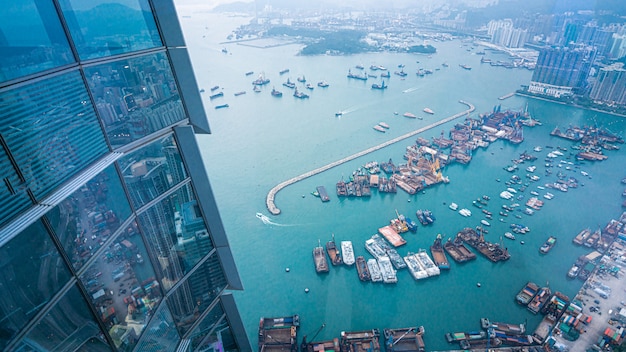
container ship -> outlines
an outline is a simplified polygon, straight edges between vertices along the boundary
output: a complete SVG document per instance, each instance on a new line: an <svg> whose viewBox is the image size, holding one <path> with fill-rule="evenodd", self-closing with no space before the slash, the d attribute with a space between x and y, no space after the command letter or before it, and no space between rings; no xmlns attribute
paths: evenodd
<svg viewBox="0 0 626 352"><path fill-rule="evenodd" d="M261 318L259 325L258 344L259 352L273 352L283 351L298 352L297 338L297 330L299 326L299 315L290 316L275 318Z"/></svg>
<svg viewBox="0 0 626 352"><path fill-rule="evenodd" d="M320 241L318 239L318 246L313 248L313 255L315 267L317 273L324 273L329 272L329 268L325 253L323 248L321 245Z"/></svg>

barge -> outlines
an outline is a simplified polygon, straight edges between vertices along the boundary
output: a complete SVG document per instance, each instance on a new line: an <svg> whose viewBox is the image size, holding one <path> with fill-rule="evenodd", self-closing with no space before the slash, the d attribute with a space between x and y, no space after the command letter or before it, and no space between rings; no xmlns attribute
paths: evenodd
<svg viewBox="0 0 626 352"><path fill-rule="evenodd" d="M527 306L527 309L533 313L533 314L537 314L548 300L550 299L551 295L551 290L547 287L542 287Z"/></svg>
<svg viewBox="0 0 626 352"><path fill-rule="evenodd" d="M258 344L259 352L281 352L285 351L294 352L298 352L297 337L297 330L299 326L299 315L294 315L292 316L274 318L260 318L258 338Z"/></svg>
<svg viewBox="0 0 626 352"><path fill-rule="evenodd" d="M315 267L317 273L324 273L329 272L329 268L325 253L320 241L318 239L318 246L313 248L313 255Z"/></svg>
<svg viewBox="0 0 626 352"><path fill-rule="evenodd" d="M324 186L318 186L316 189L322 202L326 202L330 200L330 199Z"/></svg>
<svg viewBox="0 0 626 352"><path fill-rule="evenodd" d="M517 302L522 305L528 305L537 293L539 289L539 287L533 282L527 282L526 284L520 291L516 296L516 302Z"/></svg>
<svg viewBox="0 0 626 352"><path fill-rule="evenodd" d="M341 255L336 245L334 234L332 236L332 240L328 241L326 244L326 249L332 265L341 265L343 262Z"/></svg>
<svg viewBox="0 0 626 352"><path fill-rule="evenodd" d="M434 263L441 269L445 270L450 269L450 265L444 251L442 243L442 235L438 234L433 244L430 248Z"/></svg>
<svg viewBox="0 0 626 352"><path fill-rule="evenodd" d="M341 244L341 250L344 264L349 265L349 266L354 264L355 263L355 259L354 254L352 243L351 241L342 241Z"/></svg>
<svg viewBox="0 0 626 352"><path fill-rule="evenodd" d="M328 351L339 352L341 351L340 347L340 343L338 338L334 338L331 340L316 342L308 342L304 341L301 345L301 352L317 352L324 351L324 352Z"/></svg>
<svg viewBox="0 0 626 352"><path fill-rule="evenodd" d="M380 352L380 345L379 341L380 333L378 329L371 329L373 330L368 330L349 332L341 331L341 351L346 352Z"/></svg>
<svg viewBox="0 0 626 352"><path fill-rule="evenodd" d="M363 256L358 256L356 259L356 264L358 275L360 280L365 282L367 281L371 281L371 277L366 260Z"/></svg>
<svg viewBox="0 0 626 352"><path fill-rule="evenodd" d="M424 334L425 330L423 326L415 327L393 329L387 328L383 330L385 341L385 350L388 352L424 352L426 351L424 342L422 337Z"/></svg>
<svg viewBox="0 0 626 352"><path fill-rule="evenodd" d="M443 246L446 252L457 262L461 263L476 259L476 255L465 246L461 238L457 234L457 236L453 241L450 237L448 240Z"/></svg>
<svg viewBox="0 0 626 352"><path fill-rule="evenodd" d="M482 328L486 330L492 328L499 331L512 335L523 335L526 331L526 323L518 324L512 324L497 322L493 322L486 318L481 318L480 320Z"/></svg>
<svg viewBox="0 0 626 352"><path fill-rule="evenodd" d="M368 269L370 273L372 283L373 282L379 282L383 281L383 277L380 268L376 259L368 259L367 262Z"/></svg>

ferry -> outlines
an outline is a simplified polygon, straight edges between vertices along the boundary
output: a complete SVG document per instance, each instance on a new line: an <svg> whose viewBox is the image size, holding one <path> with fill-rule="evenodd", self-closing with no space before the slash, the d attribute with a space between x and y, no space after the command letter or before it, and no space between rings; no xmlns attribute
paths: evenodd
<svg viewBox="0 0 626 352"><path fill-rule="evenodd" d="M418 117L414 114L410 112L406 112L402 115L405 117L412 118L416 118Z"/></svg>
<svg viewBox="0 0 626 352"><path fill-rule="evenodd" d="M544 254L548 253L552 248L555 244L556 240L556 237L554 236L549 236L549 237L545 242L540 248L540 252Z"/></svg>
<svg viewBox="0 0 626 352"><path fill-rule="evenodd" d="M324 273L329 272L329 269L328 264L324 250L321 244L320 240L318 240L318 246L313 248L313 255L315 267L317 273Z"/></svg>
<svg viewBox="0 0 626 352"><path fill-rule="evenodd" d="M539 289L539 288L535 283L531 282L527 282L527 283L519 292L516 296L516 302L522 305L528 305L528 304L534 297Z"/></svg>
<svg viewBox="0 0 626 352"><path fill-rule="evenodd" d="M362 281L370 281L371 277L366 260L363 256L358 256L356 259L356 265L359 278Z"/></svg>
<svg viewBox="0 0 626 352"><path fill-rule="evenodd" d="M380 268L376 259L368 259L367 262L368 269L370 273L371 281L374 282L379 282L383 281L383 277Z"/></svg>
<svg viewBox="0 0 626 352"><path fill-rule="evenodd" d="M389 257L384 256L377 260L383 277L383 282L386 283L396 283L397 281L396 271L393 267L389 258Z"/></svg>
<svg viewBox="0 0 626 352"><path fill-rule="evenodd" d="M441 269L445 270L450 269L449 262L445 254L442 243L442 235L438 234L433 244L430 248L434 263Z"/></svg>
<svg viewBox="0 0 626 352"><path fill-rule="evenodd" d="M415 280L425 279L429 276L427 272L418 259L413 253L409 252L404 258L404 260L407 264L407 268Z"/></svg>
<svg viewBox="0 0 626 352"><path fill-rule="evenodd" d="M434 111L429 108L425 108L422 110L426 113L430 114L434 114Z"/></svg>
<svg viewBox="0 0 626 352"><path fill-rule="evenodd" d="M352 243L351 241L342 241L341 244L341 252L343 259L344 264L348 265L352 265L355 263L355 259L354 254Z"/></svg>
<svg viewBox="0 0 626 352"><path fill-rule="evenodd" d="M326 244L326 249L331 260L331 264L334 265L339 265L343 263L343 261L341 257L341 255L336 245L334 234L332 234L332 240L328 241Z"/></svg>
<svg viewBox="0 0 626 352"><path fill-rule="evenodd" d="M274 318L267 318L261 317L260 319L258 337L258 345L259 351L298 351L297 336L297 332L299 325L299 315L294 315L292 316Z"/></svg>
<svg viewBox="0 0 626 352"><path fill-rule="evenodd" d="M432 260L428 255L424 249L420 249L416 255L415 254L416 257L421 263L424 268L428 274L428 276L435 276L440 275L440 269L436 266Z"/></svg>

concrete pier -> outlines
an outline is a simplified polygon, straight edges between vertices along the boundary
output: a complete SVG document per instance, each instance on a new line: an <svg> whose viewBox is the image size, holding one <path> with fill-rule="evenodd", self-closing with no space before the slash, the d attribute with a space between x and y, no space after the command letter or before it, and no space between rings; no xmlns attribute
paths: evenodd
<svg viewBox="0 0 626 352"><path fill-rule="evenodd" d="M293 184L307 178L320 173L347 162L388 146L395 143L411 137L428 130L451 121L460 117L467 115L475 110L475 107L471 103L460 100L459 102L468 106L467 110L458 113L451 116L437 121L433 123L385 142L349 156L289 179L278 184L269 191L266 198L266 205L270 213L277 216L281 211L275 204L275 197L278 192L289 185Z"/></svg>

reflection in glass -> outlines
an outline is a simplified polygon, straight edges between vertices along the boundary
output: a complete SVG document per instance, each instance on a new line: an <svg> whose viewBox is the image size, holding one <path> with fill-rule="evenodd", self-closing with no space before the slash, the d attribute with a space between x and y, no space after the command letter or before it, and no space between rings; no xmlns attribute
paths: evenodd
<svg viewBox="0 0 626 352"><path fill-rule="evenodd" d="M179 150L175 144L174 137L171 135L164 138L142 148L118 161L132 202L135 208L139 208L164 193L172 187L187 178L187 174L184 167ZM190 194L186 195L181 194L182 202L187 202L194 197Z"/></svg>
<svg viewBox="0 0 626 352"><path fill-rule="evenodd" d="M147 0L94 0L87 2L83 0L60 0L62 11L67 23L79 55L82 60L114 55L161 46L161 41Z"/></svg>
<svg viewBox="0 0 626 352"><path fill-rule="evenodd" d="M40 199L108 151L101 129L89 100L89 96L79 73L75 71L62 75L56 76L11 90L0 93L0 132L26 181L28 186L35 196Z"/></svg>
<svg viewBox="0 0 626 352"><path fill-rule="evenodd" d="M4 182L0 183L0 226L2 226L21 211L26 209L32 203L27 193L25 183L19 178L18 171L11 162L3 146L0 144L0 173Z"/></svg>
<svg viewBox="0 0 626 352"><path fill-rule="evenodd" d="M113 165L112 165L89 181L47 214L49 220L53 227L73 266L77 270L81 268L113 233L118 229L120 225L130 214L130 207L125 196L121 183Z"/></svg>
<svg viewBox="0 0 626 352"><path fill-rule="evenodd" d="M165 53L161 52L130 59L126 59L86 68L85 73L90 89L94 97L97 109L112 145L119 146L130 142L185 119L185 114L168 60Z"/></svg>
<svg viewBox="0 0 626 352"><path fill-rule="evenodd" d="M161 201L147 209L138 216L139 223L143 230L153 256L158 261L157 268L160 272L164 289L167 291L203 257L207 255L213 248L212 242L207 230L198 205L195 199L190 185L186 184Z"/></svg>
<svg viewBox="0 0 626 352"><path fill-rule="evenodd" d="M226 286L226 280L216 252L206 261L173 291L167 300L178 329L181 335L185 334L207 308Z"/></svg>
<svg viewBox="0 0 626 352"><path fill-rule="evenodd" d="M220 304L218 304L211 310L200 324L196 328L190 337L192 342L191 341L192 350L208 350L231 351L238 351L237 346L233 337L225 315Z"/></svg>
<svg viewBox="0 0 626 352"><path fill-rule="evenodd" d="M121 234L120 234L104 253L87 269L80 279L91 297L92 302L96 310L101 313L99 317L106 327L106 331L110 336L117 348L123 351L129 351L135 346L145 326L162 297L161 291L150 263L144 259L148 254L141 238L137 233L136 225L134 224Z"/></svg>
<svg viewBox="0 0 626 352"><path fill-rule="evenodd" d="M78 346L89 345L92 351L105 351L110 350L103 338L102 333L94 318L77 288L73 287L70 291L68 291L54 307L44 316L18 345L17 351L39 351L44 350L53 351L74 351ZM99 349L93 348L99 344L95 344L93 340L99 340L99 343L103 348Z"/></svg>
<svg viewBox="0 0 626 352"><path fill-rule="evenodd" d="M74 62L72 53L53 4L51 1L23 0L19 1L12 1L4 6L0 12L0 83L17 78Z"/></svg>
<svg viewBox="0 0 626 352"><path fill-rule="evenodd" d="M40 310L61 287L66 284L70 277L69 272L55 246L41 223L36 222L0 248L0 261L2 265L0 276L0 349L1 351L15 336Z"/></svg>
<svg viewBox="0 0 626 352"><path fill-rule="evenodd" d="M180 342L180 338L175 327L175 325L167 305L163 304L155 314L147 328L142 339L135 349L139 351L172 351L176 350L176 346Z"/></svg>

